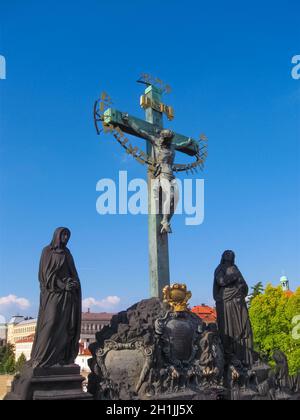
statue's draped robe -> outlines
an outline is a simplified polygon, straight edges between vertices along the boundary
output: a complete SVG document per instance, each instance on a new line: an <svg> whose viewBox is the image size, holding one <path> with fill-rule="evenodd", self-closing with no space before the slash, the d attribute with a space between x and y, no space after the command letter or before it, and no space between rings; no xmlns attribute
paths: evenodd
<svg viewBox="0 0 300 420"><path fill-rule="evenodd" d="M253 362L253 335L248 310L245 299L248 293L248 287L242 275L236 265L233 265L221 263L215 272L214 289L214 298L216 302L218 325L223 345L227 364L237 359L247 366L251 366Z"/></svg>
<svg viewBox="0 0 300 420"><path fill-rule="evenodd" d="M40 263L39 278L41 291L40 302L40 306L35 339L31 356L31 362L34 367L39 367L52 366L58 364L66 365L74 363L78 353L81 324L81 294L80 283L71 252L66 248L60 249L50 245L43 249ZM78 283L78 287L70 292L65 289L67 281L71 279ZM56 232L57 236L61 232Z"/></svg>
<svg viewBox="0 0 300 420"><path fill-rule="evenodd" d="M289 371L288 360L286 354L279 350L276 350L273 355L273 358L276 364L275 370L273 372L274 379L276 388L284 392L294 392L296 393L300 391L300 373L292 376L289 375Z"/></svg>

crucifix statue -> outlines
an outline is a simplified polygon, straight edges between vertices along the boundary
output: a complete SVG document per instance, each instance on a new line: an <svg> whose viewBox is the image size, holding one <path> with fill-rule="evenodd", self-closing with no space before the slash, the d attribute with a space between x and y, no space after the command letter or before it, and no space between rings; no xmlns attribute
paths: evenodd
<svg viewBox="0 0 300 420"><path fill-rule="evenodd" d="M185 140L181 143L173 144L174 133L170 130L164 129L157 129L157 134L154 135L140 128L138 124L129 118L128 114L122 114L122 119L134 132L136 136L142 137L149 141L152 149L155 165L155 170L150 172L155 180L152 184L152 195L156 202L155 209L161 208L160 214L161 216L161 235L172 233L170 221L176 209L178 201L178 189L173 169L176 150L193 144L193 140L189 139ZM158 200L162 201L161 206ZM151 209L151 214L153 211L153 206Z"/></svg>
<svg viewBox="0 0 300 420"><path fill-rule="evenodd" d="M146 79L138 81L147 85L145 93L141 98L141 105L144 109L146 114L146 121L137 118L109 107L111 103L105 93L100 100L96 102L94 112L96 128L99 134L98 124L100 121L105 131L110 131L126 150L130 154L140 162L148 165L148 194L149 256L150 293L152 297L162 297L163 288L170 284L168 236L172 231L170 221L175 211L178 200L178 189L174 172L186 170L191 171L203 165L206 155L205 146L201 149L198 142L190 138L163 128L163 117L165 113L170 121L174 118L173 108L162 104L162 96L164 89L155 85L147 76ZM147 153L142 152L136 147L128 146L128 139L123 137L125 133L147 140ZM174 164L176 150L196 158L196 162L188 165Z"/></svg>

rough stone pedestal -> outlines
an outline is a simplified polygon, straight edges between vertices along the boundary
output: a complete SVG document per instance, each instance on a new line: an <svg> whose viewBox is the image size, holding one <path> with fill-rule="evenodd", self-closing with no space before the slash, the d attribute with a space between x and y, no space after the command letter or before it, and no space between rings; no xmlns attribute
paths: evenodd
<svg viewBox="0 0 300 420"><path fill-rule="evenodd" d="M84 381L84 377L80 375L80 367L76 365L62 366L58 366L47 368L33 368L27 364L20 375L16 376L12 384L12 389L10 393L6 395L5 400L92 400L92 396L82 391L82 382Z"/></svg>
<svg viewBox="0 0 300 420"><path fill-rule="evenodd" d="M220 400L224 400L226 395L224 388L214 388L213 387L209 388L195 391L190 390L182 391L175 393L166 394L162 395L149 396L145 396L142 400L157 401L165 401L163 400L172 401L196 401L209 400L213 401Z"/></svg>
<svg viewBox="0 0 300 420"><path fill-rule="evenodd" d="M111 325L103 328L96 336L97 341L90 346L92 357L89 365L91 369L88 388L95 400L216 400L224 398L224 389L222 380L224 367L222 350L219 337L215 326L206 326L200 318L185 307L188 294L184 285L176 285L172 287L176 299L177 310L155 298L141 301L134 305L126 311L118 314L112 318Z"/></svg>

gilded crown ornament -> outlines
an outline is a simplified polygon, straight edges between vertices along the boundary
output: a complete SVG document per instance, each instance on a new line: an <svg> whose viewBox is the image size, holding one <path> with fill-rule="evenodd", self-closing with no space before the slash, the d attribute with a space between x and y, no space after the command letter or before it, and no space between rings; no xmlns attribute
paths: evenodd
<svg viewBox="0 0 300 420"><path fill-rule="evenodd" d="M170 306L173 312L182 312L189 311L188 305L188 301L191 299L192 295L191 291L187 291L187 286L184 284L174 284L170 286L166 286L163 290L163 297L164 303L168 303Z"/></svg>

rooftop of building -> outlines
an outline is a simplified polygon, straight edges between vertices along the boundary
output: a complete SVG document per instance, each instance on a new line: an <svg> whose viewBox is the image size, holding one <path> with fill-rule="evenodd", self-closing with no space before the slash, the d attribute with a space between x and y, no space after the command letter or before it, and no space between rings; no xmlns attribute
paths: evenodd
<svg viewBox="0 0 300 420"><path fill-rule="evenodd" d="M217 319L217 314L215 309L207 305L203 304L201 305L200 305L193 307L191 311L200 317L204 322L209 323L216 323Z"/></svg>
<svg viewBox="0 0 300 420"><path fill-rule="evenodd" d="M20 325L20 324L24 325L25 324L29 324L36 323L37 321L37 319L29 317L26 317L17 315L13 317L12 317L10 321L9 320L9 324Z"/></svg>
<svg viewBox="0 0 300 420"><path fill-rule="evenodd" d="M16 325L18 326L22 326L26 325L35 324L37 323L37 319L31 318L33 319L28 319L21 322Z"/></svg>
<svg viewBox="0 0 300 420"><path fill-rule="evenodd" d="M89 311L87 312L83 312L82 315L82 321L110 321L111 319L115 314L113 313L108 313L104 312L100 313L94 313Z"/></svg>
<svg viewBox="0 0 300 420"><path fill-rule="evenodd" d="M89 312L83 312L82 315L82 321L110 321L111 319L115 314L113 313L101 312L103 313L95 313L91 312L87 311ZM10 325L21 326L32 324L36 324L38 319L34 318L27 318L23 316L15 315L17 316L12 317L8 324ZM0 324L1 325L5 326L7 324Z"/></svg>
<svg viewBox="0 0 300 420"><path fill-rule="evenodd" d="M17 324L23 321L24 321L25 317L24 319L24 316L21 316L17 315L15 316L14 316L10 319L9 324Z"/></svg>

